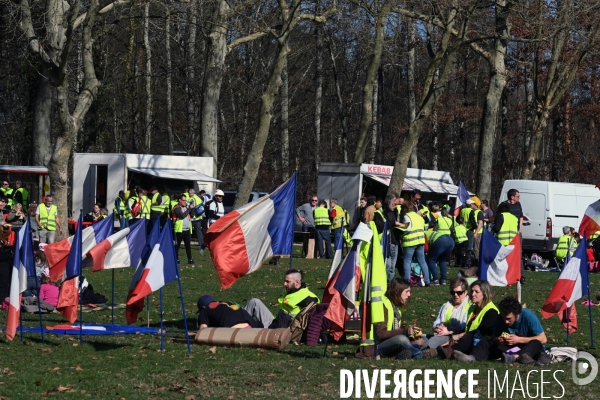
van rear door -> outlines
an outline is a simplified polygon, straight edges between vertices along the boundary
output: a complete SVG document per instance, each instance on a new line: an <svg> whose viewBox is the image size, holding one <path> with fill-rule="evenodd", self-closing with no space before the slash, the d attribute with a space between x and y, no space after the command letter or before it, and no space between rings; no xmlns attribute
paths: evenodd
<svg viewBox="0 0 600 400"><path fill-rule="evenodd" d="M526 191L520 191L520 200L524 216L522 231L523 239L523 248L535 250L539 251L544 249L547 245L546 240L546 195L542 193L530 193Z"/></svg>

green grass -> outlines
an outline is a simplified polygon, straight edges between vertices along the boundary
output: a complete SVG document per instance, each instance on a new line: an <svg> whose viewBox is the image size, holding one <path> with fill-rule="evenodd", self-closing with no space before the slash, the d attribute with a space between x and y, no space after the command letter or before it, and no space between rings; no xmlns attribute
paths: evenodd
<svg viewBox="0 0 600 400"><path fill-rule="evenodd" d="M117 399L186 398L287 398L339 398L340 382L340 369L442 369L476 368L480 370L478 390L481 398L487 398L487 370L502 374L509 368L511 388L518 369L524 386L528 368L519 365L505 366L497 362L486 362L467 365L458 361L428 360L359 360L354 358L356 345L330 345L327 357L322 358L323 348L291 345L282 351L242 348L217 348L214 354L208 346L192 345L192 353L188 356L185 344L171 340L184 337L182 333L169 335L164 352L160 352L160 338L152 335L106 336L86 336L81 346L77 336L46 335L46 343L42 344L39 335L25 334L24 343L17 338L10 343L0 333L0 398L23 399L44 397ZM181 274L189 327L195 330L196 302L201 293L212 293L215 298L243 303L254 296L260 298L275 311L277 298L282 292L283 275L288 265L275 266L267 265L255 273L241 279L228 290L221 290L216 273L208 256L200 257L195 249L196 266L182 265ZM413 289L405 320L425 328L430 328L440 304L448 298L448 286ZM523 287L523 302L540 316L539 311L556 278L556 274L527 272L528 284ZM558 373L567 399L596 399L600 383L599 377L590 385L581 387L573 384L569 364L547 366L551 370L563 369L565 373ZM326 261L294 258L294 267L306 271L306 283L315 293L322 294L329 267ZM183 326L177 283L171 283L164 289L165 323L169 329L181 330ZM571 345L598 357L599 351L590 348L588 309L578 303L579 331L571 336ZM550 346L564 346L566 337L557 317L542 322L546 329ZM86 275L96 290L110 298L111 286L111 272L100 272ZM116 302L124 302L133 270L115 271ZM85 322L110 323L110 310L83 314ZM560 396L562 390L551 376L544 379L553 383L544 385L544 396ZM150 322L155 327L159 320L159 301L156 293L152 298ZM44 324L51 325L64 322L61 315L44 315ZM39 318L34 314L24 314L24 326L36 326ZM496 288L496 299L516 293L514 288ZM599 343L598 308L593 308L595 342ZM591 275L592 294L600 288L600 275ZM116 310L115 323L125 324L125 310ZM145 326L146 313L142 312L138 324ZM514 392L513 398L523 398L521 392ZM450 269L449 276L454 277L458 269ZM539 373L535 378L539 385ZM4 326L4 315L0 321Z"/></svg>

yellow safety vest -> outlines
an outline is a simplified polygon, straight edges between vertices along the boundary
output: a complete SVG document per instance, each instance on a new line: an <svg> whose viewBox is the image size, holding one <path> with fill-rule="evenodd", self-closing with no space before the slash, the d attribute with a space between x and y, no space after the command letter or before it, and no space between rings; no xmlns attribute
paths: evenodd
<svg viewBox="0 0 600 400"><path fill-rule="evenodd" d="M438 227L437 231L443 234L448 234L448 235L452 234L450 229L453 223L451 218L447 217L440 217L437 219Z"/></svg>
<svg viewBox="0 0 600 400"><path fill-rule="evenodd" d="M161 194L157 191L158 192L153 195L151 202L152 203L158 202L160 204L156 205L152 205L150 209L154 212L163 212Z"/></svg>
<svg viewBox="0 0 600 400"><path fill-rule="evenodd" d="M21 193L22 202L22 206L25 208L27 208L29 204L28 203L28 197L29 193L28 192L25 188L21 187L15 191L17 192L15 193ZM16 200L15 203L16 205Z"/></svg>
<svg viewBox="0 0 600 400"><path fill-rule="evenodd" d="M39 216L40 224L42 225L42 229L45 229L49 231L56 231L56 219L57 209L56 205L51 205L50 211L48 214L47 208L45 204L39 204Z"/></svg>
<svg viewBox="0 0 600 400"><path fill-rule="evenodd" d="M317 295L316 295L307 288L304 287L293 293L282 296L278 299L279 307L285 312L294 318L302 309L297 305L301 302L308 297L312 297L317 298L317 303L321 302L320 301Z"/></svg>
<svg viewBox="0 0 600 400"><path fill-rule="evenodd" d="M421 245L425 243L424 226L424 222L423 218L413 211L411 211L406 214L409 218L411 222L411 230L406 232L402 239L402 247L409 247Z"/></svg>
<svg viewBox="0 0 600 400"><path fill-rule="evenodd" d="M478 328L482 321L486 313L491 309L495 310L499 312L498 308L494 303L490 301L479 313L471 323L467 322L466 332L470 332L478 330ZM473 304L472 303L468 310L467 315L467 321L470 321L473 314L477 305ZM489 335L484 335L489 338Z"/></svg>
<svg viewBox="0 0 600 400"><path fill-rule="evenodd" d="M559 239L556 250L556 258L562 260L566 259L568 253L572 257L574 250L571 245L572 236L566 235L562 235Z"/></svg>
<svg viewBox="0 0 600 400"><path fill-rule="evenodd" d="M150 219L151 202L148 198L147 196L142 196L140 197L141 203L139 217L139 218L143 218Z"/></svg>
<svg viewBox="0 0 600 400"><path fill-rule="evenodd" d="M597 231L595 232L590 236L588 240L590 241L595 239L599 237L600 235L600 231Z"/></svg>
<svg viewBox="0 0 600 400"><path fill-rule="evenodd" d="M127 204L124 200L119 197L115 198L115 203L113 209L113 214L117 220L120 216L119 210L123 212L123 217L128 219L131 217L131 213ZM118 204L117 200L121 201L120 202L119 208L118 210L117 204Z"/></svg>
<svg viewBox="0 0 600 400"><path fill-rule="evenodd" d="M457 225L455 228L456 244L462 243L468 240L466 227L463 225Z"/></svg>
<svg viewBox="0 0 600 400"><path fill-rule="evenodd" d="M394 311L393 306L390 300L384 295L383 301L383 305L387 311L386 330L389 331L393 330L393 325L395 314L394 316ZM361 342L360 346L371 346L375 344L374 331L374 325L375 324L371 323L369 331L367 334L367 339ZM397 325L401 326L402 311L399 308L398 310L400 314L400 318Z"/></svg>
<svg viewBox="0 0 600 400"><path fill-rule="evenodd" d="M459 215L463 218L465 226L467 230L471 230L472 229L470 225L470 219L469 217L471 213L473 210L469 207L463 207L462 209L461 207L460 213Z"/></svg>
<svg viewBox="0 0 600 400"><path fill-rule="evenodd" d="M170 196L165 192L166 193L162 194L163 200L162 204L163 212L164 213L168 215L169 211L169 205L171 202Z"/></svg>
<svg viewBox="0 0 600 400"><path fill-rule="evenodd" d="M519 220L514 215L509 212L503 212L502 215L504 219L503 223L500 230L496 236L498 240L501 244L505 246L509 245L513 238L517 235L518 231Z"/></svg>
<svg viewBox="0 0 600 400"><path fill-rule="evenodd" d="M333 221L332 225L332 229L337 229L341 227L342 227L342 222L344 222L344 226L348 224L348 221L346 217L347 212L343 208L338 205L337 205L332 209L336 211L336 215Z"/></svg>
<svg viewBox="0 0 600 400"><path fill-rule="evenodd" d="M437 239L446 234L439 231L435 231L427 230L425 233L426 237L427 235L429 245L433 245L433 244Z"/></svg>
<svg viewBox="0 0 600 400"><path fill-rule="evenodd" d="M317 207L314 211L314 222L315 226L330 226L331 224L329 217L329 211L324 207Z"/></svg>
<svg viewBox="0 0 600 400"><path fill-rule="evenodd" d="M191 199L194 203L194 207L199 205L203 203L203 200L195 194L191 197ZM201 215L196 215L195 210L193 211L194 215L191 219L194 221L201 220L203 216Z"/></svg>
<svg viewBox="0 0 600 400"><path fill-rule="evenodd" d="M177 218L176 214L173 211L173 218L174 222L173 227L175 233L181 233L183 230L183 219ZM194 233L193 232L193 224L190 223L189 228L190 234ZM190 218L189 213L187 217L189 220Z"/></svg>

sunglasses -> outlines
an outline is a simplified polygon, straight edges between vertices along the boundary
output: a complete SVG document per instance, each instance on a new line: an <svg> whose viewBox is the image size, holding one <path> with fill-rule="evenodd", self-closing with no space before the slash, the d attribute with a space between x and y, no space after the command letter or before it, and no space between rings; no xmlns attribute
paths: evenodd
<svg viewBox="0 0 600 400"><path fill-rule="evenodd" d="M451 296L452 295L456 295L460 296L464 294L466 292L464 291L450 291Z"/></svg>
<svg viewBox="0 0 600 400"><path fill-rule="evenodd" d="M312 200L310 201L312 202L316 202L319 200L314 199Z"/></svg>

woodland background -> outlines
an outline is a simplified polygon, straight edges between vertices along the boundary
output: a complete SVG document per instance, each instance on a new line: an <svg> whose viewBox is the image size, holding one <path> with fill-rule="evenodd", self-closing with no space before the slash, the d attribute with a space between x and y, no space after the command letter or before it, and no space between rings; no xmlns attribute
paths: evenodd
<svg viewBox="0 0 600 400"><path fill-rule="evenodd" d="M222 189L239 189L241 204L251 189L270 190L298 168L300 175L298 201L316 189L317 166L321 162L365 162L397 166L389 191L397 191L407 167L445 170L483 198L497 199L504 180L518 178L589 183L598 182L600 74L598 44L600 1L411 0L189 0L185 1L29 0L0 0L0 164L48 165L52 189L60 204L65 204L72 152L122 152L164 154L179 150L191 155L214 156Z"/></svg>

